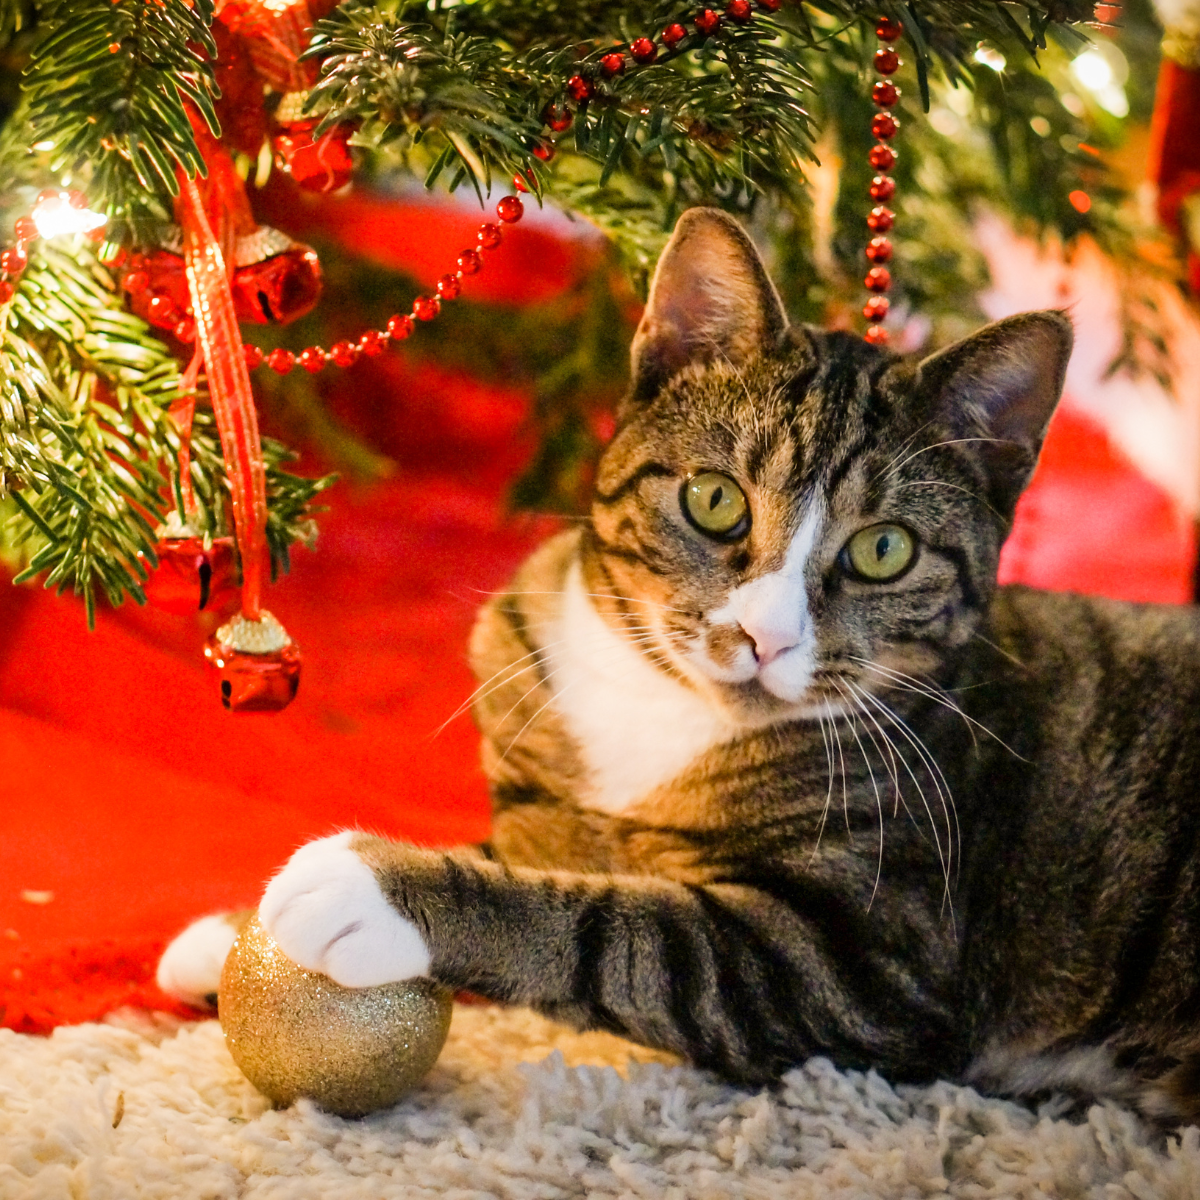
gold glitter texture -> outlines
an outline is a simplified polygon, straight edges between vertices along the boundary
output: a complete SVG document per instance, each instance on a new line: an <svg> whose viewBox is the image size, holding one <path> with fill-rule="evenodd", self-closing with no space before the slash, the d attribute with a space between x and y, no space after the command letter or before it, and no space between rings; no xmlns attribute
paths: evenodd
<svg viewBox="0 0 1200 1200"><path fill-rule="evenodd" d="M345 989L322 974L304 970L287 958L254 917L239 935L226 960L219 987L219 1016L230 1053L247 1078L277 1105L286 1105L303 1096L339 1116L358 1116L393 1104L425 1076L437 1059L448 1033L452 1006L450 992L427 977L362 989Z"/></svg>

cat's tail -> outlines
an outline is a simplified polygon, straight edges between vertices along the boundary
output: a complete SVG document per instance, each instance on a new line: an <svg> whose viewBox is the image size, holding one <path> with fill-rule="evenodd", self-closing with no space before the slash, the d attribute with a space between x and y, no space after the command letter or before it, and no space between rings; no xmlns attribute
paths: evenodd
<svg viewBox="0 0 1200 1200"><path fill-rule="evenodd" d="M238 934L253 915L254 909L206 916L194 922L168 944L158 964L156 975L157 984L163 992L197 1008L212 1008L216 1006L219 981L225 960Z"/></svg>

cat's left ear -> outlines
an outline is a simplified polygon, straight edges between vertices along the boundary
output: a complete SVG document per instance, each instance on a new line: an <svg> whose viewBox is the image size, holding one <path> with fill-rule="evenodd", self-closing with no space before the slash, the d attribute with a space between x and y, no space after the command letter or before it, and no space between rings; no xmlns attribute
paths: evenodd
<svg viewBox="0 0 1200 1200"><path fill-rule="evenodd" d="M716 208L694 208L683 213L657 265L644 314L633 339L632 354L633 399L648 399L679 370L692 363L723 361L736 367L778 345L788 324L784 308L753 243L733 217Z"/></svg>
<svg viewBox="0 0 1200 1200"><path fill-rule="evenodd" d="M1051 416L1060 397L1073 342L1073 326L1063 311L1048 310L1017 315L994 323L967 338L927 358L919 365L918 392L935 405L939 416L966 437L976 437L991 477L994 500L1009 514L1033 472Z"/></svg>

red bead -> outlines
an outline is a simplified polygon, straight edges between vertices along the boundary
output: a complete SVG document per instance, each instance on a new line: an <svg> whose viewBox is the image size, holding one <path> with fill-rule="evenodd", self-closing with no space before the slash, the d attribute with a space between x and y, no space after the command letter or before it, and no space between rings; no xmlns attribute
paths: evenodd
<svg viewBox="0 0 1200 1200"><path fill-rule="evenodd" d="M377 357L383 352L386 342L386 335L380 331L370 330L363 334L359 340L359 349L361 353L369 357Z"/></svg>
<svg viewBox="0 0 1200 1200"><path fill-rule="evenodd" d="M24 270L28 263L28 255L22 245L14 245L0 252L0 270L12 276L18 275Z"/></svg>
<svg viewBox="0 0 1200 1200"><path fill-rule="evenodd" d="M687 36L687 32L683 25L676 23L672 23L663 29L661 36L664 43L669 50L673 50L679 42Z"/></svg>
<svg viewBox="0 0 1200 1200"><path fill-rule="evenodd" d="M330 356L335 365L341 368L349 368L357 362L360 354L359 347L355 344L345 340L334 343L330 350Z"/></svg>
<svg viewBox="0 0 1200 1200"><path fill-rule="evenodd" d="M718 30L721 22L721 16L711 9L705 9L694 17L693 22L699 32L706 36L710 36Z"/></svg>
<svg viewBox="0 0 1200 1200"><path fill-rule="evenodd" d="M573 119L573 114L568 110L551 104L543 113L543 119L546 125L555 132L563 132L571 126Z"/></svg>
<svg viewBox="0 0 1200 1200"><path fill-rule="evenodd" d="M293 369L296 360L294 355L289 351L283 348L276 348L270 352L267 358L267 365L274 371L282 375L286 375Z"/></svg>
<svg viewBox="0 0 1200 1200"><path fill-rule="evenodd" d="M894 50L881 48L874 55L873 63L875 71L882 75L889 76L895 73L901 64L899 57Z"/></svg>
<svg viewBox="0 0 1200 1200"><path fill-rule="evenodd" d="M779 11L783 0L758 0L761 7L766 10L773 13Z"/></svg>
<svg viewBox="0 0 1200 1200"><path fill-rule="evenodd" d="M899 129L899 122L889 113L883 112L875 115L872 120L871 129L872 135L882 140L887 140L893 137Z"/></svg>
<svg viewBox="0 0 1200 1200"><path fill-rule="evenodd" d="M887 330L880 325L872 325L864 332L864 340L870 344L878 346L888 345L889 340L889 334Z"/></svg>
<svg viewBox="0 0 1200 1200"><path fill-rule="evenodd" d="M387 324L388 334L395 340L403 340L409 337L414 329L414 321L409 315L392 315Z"/></svg>
<svg viewBox="0 0 1200 1200"><path fill-rule="evenodd" d="M603 56L600 60L601 68L606 77L612 77L625 71L626 64L624 56L621 52L613 52Z"/></svg>
<svg viewBox="0 0 1200 1200"><path fill-rule="evenodd" d="M14 230L17 240L21 242L29 242L37 239L40 235L35 221L31 217L25 216L16 220L14 224Z"/></svg>
<svg viewBox="0 0 1200 1200"><path fill-rule="evenodd" d="M260 366L264 360L264 355L262 349L256 345L252 344L244 344L243 349L245 362L248 369L253 370Z"/></svg>
<svg viewBox="0 0 1200 1200"><path fill-rule="evenodd" d="M886 233L893 227L895 214L889 209L881 205L872 209L867 218L867 225L873 232Z"/></svg>
<svg viewBox="0 0 1200 1200"><path fill-rule="evenodd" d="M726 9L726 14L733 20L741 24L749 23L753 16L752 8L749 0L731 0Z"/></svg>
<svg viewBox="0 0 1200 1200"><path fill-rule="evenodd" d="M413 313L420 321L430 321L436 318L440 312L440 302L437 297L418 296L413 302Z"/></svg>
<svg viewBox="0 0 1200 1200"><path fill-rule="evenodd" d="M59 202L61 194L59 189L55 188L43 188L38 194L35 200L35 206L51 202L52 201Z"/></svg>
<svg viewBox="0 0 1200 1200"><path fill-rule="evenodd" d="M298 357L299 365L310 373L316 373L322 370L327 362L324 350L317 346L312 346L302 350Z"/></svg>
<svg viewBox="0 0 1200 1200"><path fill-rule="evenodd" d="M190 317L185 317L176 324L173 331L176 338L180 341L187 344L194 342L196 334L196 328L194 320Z"/></svg>
<svg viewBox="0 0 1200 1200"><path fill-rule="evenodd" d="M638 64L648 64L653 62L657 56L657 48L649 38L642 37L634 40L630 46L630 54Z"/></svg>
<svg viewBox="0 0 1200 1200"><path fill-rule="evenodd" d="M0 306L10 302L15 294L15 290L12 284L5 280L0 280Z"/></svg>
<svg viewBox="0 0 1200 1200"><path fill-rule="evenodd" d="M889 43L894 42L902 36L903 28L900 22L886 16L879 19L875 28L876 36L882 40Z"/></svg>
<svg viewBox="0 0 1200 1200"><path fill-rule="evenodd" d="M147 308L147 318L150 324L160 328L169 329L174 327L180 320L182 315L176 305L167 295L155 295L150 298Z"/></svg>
<svg viewBox="0 0 1200 1200"><path fill-rule="evenodd" d="M513 176L512 182L514 187L519 191L528 193L529 187L525 180L519 173Z"/></svg>
<svg viewBox="0 0 1200 1200"><path fill-rule="evenodd" d="M897 157L896 151L891 147L881 144L877 144L871 148L868 154L868 163L875 169L879 171L890 171L895 164Z"/></svg>
<svg viewBox="0 0 1200 1200"><path fill-rule="evenodd" d="M872 238L865 249L866 257L873 263L885 263L891 260L893 249L891 241L887 237L878 236Z"/></svg>
<svg viewBox="0 0 1200 1200"><path fill-rule="evenodd" d="M546 162L550 161L555 157L556 151L555 147L548 142L540 142L533 146L532 151L533 155L540 160Z"/></svg>
<svg viewBox="0 0 1200 1200"><path fill-rule="evenodd" d="M478 231L478 240L482 248L489 250L497 248L501 244L502 238L502 227L489 223L484 223Z"/></svg>
<svg viewBox="0 0 1200 1200"><path fill-rule="evenodd" d="M514 223L520 221L524 214L524 206L517 196L506 196L499 201L496 208L497 214L501 221L508 223Z"/></svg>
<svg viewBox="0 0 1200 1200"><path fill-rule="evenodd" d="M123 282L124 289L131 294L136 294L145 290L149 284L149 276L147 272L139 269L128 272L124 277Z"/></svg>
<svg viewBox="0 0 1200 1200"><path fill-rule="evenodd" d="M77 189L71 189L67 194L67 201L70 206L76 209L81 210L87 208L87 197L83 192Z"/></svg>
<svg viewBox="0 0 1200 1200"><path fill-rule="evenodd" d="M299 685L302 663L300 652L294 642L277 651L268 653L240 652L218 641L215 633L205 644L204 655L218 673L222 706L233 712L276 712L286 707L295 696Z"/></svg>
<svg viewBox="0 0 1200 1200"><path fill-rule="evenodd" d="M461 281L456 275L448 273L440 277L437 283L437 289L440 297L445 300L453 300L461 294Z"/></svg>
<svg viewBox="0 0 1200 1200"><path fill-rule="evenodd" d="M890 273L886 267L875 266L868 271L863 284L871 292L883 292L889 290L891 283Z"/></svg>
<svg viewBox="0 0 1200 1200"><path fill-rule="evenodd" d="M872 86L872 101L877 107L884 108L892 107L897 103L900 93L895 84L887 80L879 80Z"/></svg>
<svg viewBox="0 0 1200 1200"><path fill-rule="evenodd" d="M593 97L595 90L595 86L593 82L583 76L576 74L569 79L566 86L568 94L577 103L585 103Z"/></svg>
<svg viewBox="0 0 1200 1200"><path fill-rule="evenodd" d="M459 256L457 260L457 266L464 275L473 275L482 269L483 261L479 252L473 249L465 249Z"/></svg>
<svg viewBox="0 0 1200 1200"><path fill-rule="evenodd" d="M886 201L892 198L895 192L895 180L888 176L876 175L869 186L869 194L872 199L878 201Z"/></svg>
<svg viewBox="0 0 1200 1200"><path fill-rule="evenodd" d="M103 265L113 268L118 268L123 265L127 257L127 251L122 246L110 246L106 253L99 254L99 259Z"/></svg>
<svg viewBox="0 0 1200 1200"><path fill-rule="evenodd" d="M882 296L872 296L867 302L862 311L865 318L872 322L882 322L886 317L890 307L888 299Z"/></svg>

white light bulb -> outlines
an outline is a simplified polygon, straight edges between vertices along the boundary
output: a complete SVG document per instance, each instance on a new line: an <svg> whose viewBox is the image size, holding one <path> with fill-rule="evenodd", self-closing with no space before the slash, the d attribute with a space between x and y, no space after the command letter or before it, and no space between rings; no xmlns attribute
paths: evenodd
<svg viewBox="0 0 1200 1200"><path fill-rule="evenodd" d="M1079 55L1071 64L1071 72L1082 85L1092 92L1100 92L1114 83L1113 69L1105 57L1098 50L1092 49Z"/></svg>
<svg viewBox="0 0 1200 1200"><path fill-rule="evenodd" d="M41 237L46 239L66 234L88 233L104 225L107 221L106 217L89 209L73 207L69 202L68 193L64 191L40 201L33 209L32 216Z"/></svg>

